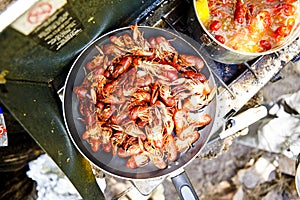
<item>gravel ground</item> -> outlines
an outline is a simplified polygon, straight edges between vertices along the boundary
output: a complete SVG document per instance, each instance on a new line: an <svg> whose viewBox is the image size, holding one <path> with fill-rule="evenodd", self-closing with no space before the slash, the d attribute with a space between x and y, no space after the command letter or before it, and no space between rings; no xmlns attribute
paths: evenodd
<svg viewBox="0 0 300 200"><path fill-rule="evenodd" d="M200 199L224 199L242 200L240 199L253 200L259 199L268 200L273 200L300 199L295 189L293 169L294 167L294 162L279 154L271 153L251 147L240 144L237 142L233 142L228 150L215 158L209 159L197 158L189 165L185 169ZM42 159L48 161L33 161L28 175L38 182L38 187L40 199L44 199L45 193L56 199L80 199L76 191L64 176L51 162L45 155ZM263 96L263 102L267 103L276 100L279 96L299 91L300 87L298 83L300 79L300 62L296 64L290 64L283 69L281 73L284 78L274 83L270 83L260 92ZM125 195L121 199L145 199L174 200L179 198L173 185L170 179L166 179L150 196L144 196L140 194L133 188ZM105 180L107 186L104 192L107 199L111 199L117 194L125 190L131 186L130 182L106 176ZM105 188L105 183L101 182L103 189ZM35 172L39 171L40 176ZM58 187L62 185L66 186L64 187ZM66 191L61 189L66 188ZM282 165L286 170L284 171Z"/></svg>

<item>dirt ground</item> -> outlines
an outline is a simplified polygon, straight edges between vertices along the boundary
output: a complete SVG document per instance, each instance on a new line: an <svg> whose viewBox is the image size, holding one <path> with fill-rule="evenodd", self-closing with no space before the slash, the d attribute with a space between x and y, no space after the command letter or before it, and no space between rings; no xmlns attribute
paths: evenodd
<svg viewBox="0 0 300 200"><path fill-rule="evenodd" d="M254 200L258 199L269 200L273 200L300 199L295 188L293 171L295 162L279 154L271 153L251 147L243 145L237 142L233 142L230 146L228 150L215 158L208 159L202 158L195 159L191 164L187 166L185 170L189 177L200 199L207 200L213 199ZM263 97L263 103L268 103L275 100L283 94L290 94L300 90L300 84L298 84L300 77L300 61L296 64L292 63L288 65L281 71L282 79L274 83L269 83L259 92ZM144 197L144 199L160 199L172 200L179 199L178 195L170 179L166 179L154 192L152 196ZM112 178L108 178L105 193L106 199L112 199L114 195L124 190L130 186L129 182ZM143 199L143 197L136 196L135 192L129 192L120 199ZM264 178L258 177L254 169L260 170ZM280 168L280 163L284 163L285 167L290 169L285 171Z"/></svg>

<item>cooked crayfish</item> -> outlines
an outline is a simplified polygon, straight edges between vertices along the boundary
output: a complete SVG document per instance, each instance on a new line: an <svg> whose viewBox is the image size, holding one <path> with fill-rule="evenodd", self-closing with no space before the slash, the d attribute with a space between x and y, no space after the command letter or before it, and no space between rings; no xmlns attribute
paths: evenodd
<svg viewBox="0 0 300 200"><path fill-rule="evenodd" d="M119 36L110 36L110 42L96 47L100 53L87 63L85 68L88 72L81 84L73 88L79 102L79 111L82 116L80 120L85 124L86 129L81 138L88 142L94 152L101 150L105 152L110 152L121 159L127 159L126 166L130 168L142 167L150 163L160 169L166 168L170 162L176 161L181 154L189 148L197 141L200 135L199 130L211 122L211 116L200 110L210 102L215 94L215 88L211 88L209 81L200 72L204 65L203 59L193 55L183 55L178 53L169 40L161 36L145 39L136 26L131 26L132 34L126 34Z"/></svg>

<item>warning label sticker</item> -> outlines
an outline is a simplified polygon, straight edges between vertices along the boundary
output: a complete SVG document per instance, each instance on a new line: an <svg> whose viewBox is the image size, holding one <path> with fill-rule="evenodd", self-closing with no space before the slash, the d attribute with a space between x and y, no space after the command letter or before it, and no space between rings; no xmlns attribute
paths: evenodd
<svg viewBox="0 0 300 200"><path fill-rule="evenodd" d="M72 13L70 9L65 6L67 2L66 0L42 0L37 3L12 24L12 27L25 35L27 35L35 40L40 44L46 47L51 50L57 51L63 47L69 41L80 33L84 29L78 18Z"/></svg>

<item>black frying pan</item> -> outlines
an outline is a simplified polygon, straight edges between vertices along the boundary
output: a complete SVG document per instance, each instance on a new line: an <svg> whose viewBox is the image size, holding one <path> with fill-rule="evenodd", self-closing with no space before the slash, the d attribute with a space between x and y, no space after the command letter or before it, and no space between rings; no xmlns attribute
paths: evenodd
<svg viewBox="0 0 300 200"><path fill-rule="evenodd" d="M165 177L176 171L182 171L183 167L190 163L199 153L209 138L212 127L213 126L216 112L216 97L202 110L211 115L212 119L211 123L204 128L200 130L200 137L189 150L181 155L176 162L170 163L168 167L162 170L157 168L150 163L146 166L134 169L128 169L125 165L127 159L121 159L109 153L104 152L100 150L96 153L92 151L89 144L81 138L81 134L85 131L85 126L79 119L81 116L78 107L79 103L75 93L73 91L74 86L80 85L82 82L86 74L84 68L87 62L91 61L93 57L99 53L95 46L96 45L100 46L110 42L109 37L113 35L122 35L125 33L132 34L131 28L125 27L108 33L102 36L89 45L78 57L74 63L69 73L65 84L63 108L64 117L69 136L79 151L83 155L91 162L107 173L116 177L131 180L156 179ZM215 87L215 83L207 62L207 58L197 51L195 47L177 34L166 30L150 27L138 27L139 31L144 33L144 38L148 39L149 37L162 36L169 40L173 47L181 54L186 54L200 56L206 63L201 73L205 74L210 83L211 87ZM186 189L185 185L189 185L185 179L185 173L172 180L179 191L182 198L186 198L190 191L186 195L182 194ZM191 192L197 198L193 188ZM194 41L189 38L188 37L189 42Z"/></svg>

